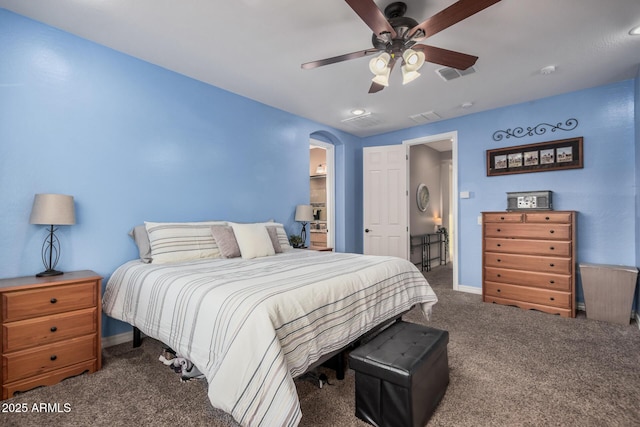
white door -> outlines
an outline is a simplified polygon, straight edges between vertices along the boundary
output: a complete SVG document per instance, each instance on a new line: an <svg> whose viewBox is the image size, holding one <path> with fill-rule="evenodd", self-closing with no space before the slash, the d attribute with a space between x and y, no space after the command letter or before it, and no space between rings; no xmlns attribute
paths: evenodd
<svg viewBox="0 0 640 427"><path fill-rule="evenodd" d="M364 238L364 253L371 255L390 255L408 259L407 170L407 149L405 145L395 145L391 146L369 147L363 148L363 174Z"/></svg>

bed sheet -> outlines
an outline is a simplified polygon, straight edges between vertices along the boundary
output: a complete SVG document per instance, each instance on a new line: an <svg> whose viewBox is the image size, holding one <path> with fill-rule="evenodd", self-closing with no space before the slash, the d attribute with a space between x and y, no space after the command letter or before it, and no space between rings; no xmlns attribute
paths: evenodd
<svg viewBox="0 0 640 427"><path fill-rule="evenodd" d="M213 406L228 412L243 426L296 426L302 417L293 379L324 355L342 348L375 326L419 304L428 317L437 298L427 281L413 264L400 258L299 250L294 250L272 256L250 260L221 258L175 264L145 264L137 260L123 264L110 277L103 298L103 313L137 327L147 335L163 342L194 363L207 376L208 396Z"/></svg>

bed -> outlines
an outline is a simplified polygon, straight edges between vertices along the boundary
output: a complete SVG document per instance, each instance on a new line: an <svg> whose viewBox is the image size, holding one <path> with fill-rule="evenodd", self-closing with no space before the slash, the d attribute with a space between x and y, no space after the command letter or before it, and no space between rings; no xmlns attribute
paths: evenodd
<svg viewBox="0 0 640 427"><path fill-rule="evenodd" d="M412 263L398 258L303 250L286 248L279 253L247 259L241 257L227 258L217 257L156 264L132 260L119 267L108 280L103 299L103 313L129 324L167 345L192 362L207 377L208 396L213 406L228 412L243 426L296 426L302 416L293 379L302 374L324 356L344 348L370 330L419 304L428 318L437 298L427 281Z"/></svg>

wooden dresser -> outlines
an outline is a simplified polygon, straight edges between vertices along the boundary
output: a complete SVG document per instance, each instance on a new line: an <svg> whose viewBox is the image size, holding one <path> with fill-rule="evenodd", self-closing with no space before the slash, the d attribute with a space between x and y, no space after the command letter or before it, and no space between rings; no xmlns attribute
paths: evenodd
<svg viewBox="0 0 640 427"><path fill-rule="evenodd" d="M57 276L40 278L32 276L0 280L0 323L1 363L0 379L3 400L36 387L54 384L66 378L87 372L91 373L101 369L101 277L92 271L76 271Z"/></svg>
<svg viewBox="0 0 640 427"><path fill-rule="evenodd" d="M483 280L482 289L483 301L493 303L512 305L525 309L533 309L566 317L575 317L576 308L575 295L576 236L576 211L544 211L526 212L486 212L482 213L483 233Z"/></svg>

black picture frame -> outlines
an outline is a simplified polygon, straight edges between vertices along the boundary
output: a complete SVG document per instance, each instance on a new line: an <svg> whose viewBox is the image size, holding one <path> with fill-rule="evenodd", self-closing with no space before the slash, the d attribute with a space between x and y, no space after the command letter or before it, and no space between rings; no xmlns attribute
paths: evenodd
<svg viewBox="0 0 640 427"><path fill-rule="evenodd" d="M568 139L549 141L545 142L494 149L486 151L486 160L487 176L496 176L520 173L540 172L558 170L583 168L583 137L577 137Z"/></svg>

